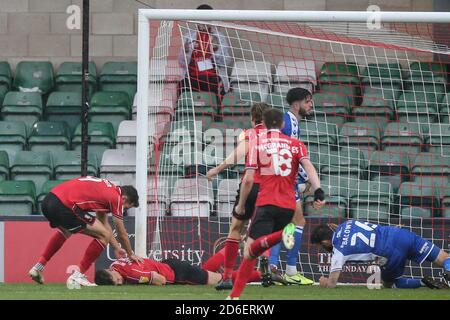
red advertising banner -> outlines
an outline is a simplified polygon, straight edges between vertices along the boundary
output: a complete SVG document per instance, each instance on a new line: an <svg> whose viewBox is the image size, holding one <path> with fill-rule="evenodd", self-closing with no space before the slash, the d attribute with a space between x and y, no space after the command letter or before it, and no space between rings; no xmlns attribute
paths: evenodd
<svg viewBox="0 0 450 320"><path fill-rule="evenodd" d="M32 282L28 275L28 271L37 261L44 249L48 241L56 230L50 228L48 222L40 221L4 221L4 282ZM47 264L44 275L45 282L65 282L69 275L68 268L73 265L78 265L82 258L87 247L93 238L83 235L73 235L56 254L51 261ZM94 267L92 266L86 274L89 280L94 281Z"/></svg>

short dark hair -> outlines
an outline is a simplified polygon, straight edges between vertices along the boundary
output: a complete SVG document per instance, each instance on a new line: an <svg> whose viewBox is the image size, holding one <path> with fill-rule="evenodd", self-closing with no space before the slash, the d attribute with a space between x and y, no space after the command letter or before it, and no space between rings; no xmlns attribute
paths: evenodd
<svg viewBox="0 0 450 320"><path fill-rule="evenodd" d="M213 9L210 5L206 4L202 4L198 6L197 9L198 10L211 10Z"/></svg>
<svg viewBox="0 0 450 320"><path fill-rule="evenodd" d="M263 122L263 115L265 111L271 108L268 104L263 102L258 102L260 103L255 103L251 108L250 112L251 116L251 119L256 123L254 124L259 124Z"/></svg>
<svg viewBox="0 0 450 320"><path fill-rule="evenodd" d="M333 231L328 224L322 224L313 229L310 236L310 242L314 244L319 244L324 240L332 240L333 235Z"/></svg>
<svg viewBox="0 0 450 320"><path fill-rule="evenodd" d="M265 125L267 129L281 129L283 122L283 113L279 110L272 108L267 110L266 110L263 115L264 126Z"/></svg>
<svg viewBox="0 0 450 320"><path fill-rule="evenodd" d="M111 274L108 270L104 269L102 269L97 271L96 270L95 279L95 283L98 285L115 285Z"/></svg>
<svg viewBox="0 0 450 320"><path fill-rule="evenodd" d="M136 189L132 186L130 185L120 186L122 193L122 195L127 197L129 203L133 204L134 207L139 207L139 196Z"/></svg>
<svg viewBox="0 0 450 320"><path fill-rule="evenodd" d="M286 96L286 101L287 101L289 105L291 105L296 101L302 101L309 97L312 97L312 94L306 89L298 87L297 87L289 90Z"/></svg>

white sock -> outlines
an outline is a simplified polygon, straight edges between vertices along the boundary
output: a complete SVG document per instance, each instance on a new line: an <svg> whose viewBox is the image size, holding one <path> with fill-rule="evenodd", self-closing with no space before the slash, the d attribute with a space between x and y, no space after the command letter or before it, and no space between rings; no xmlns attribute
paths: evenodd
<svg viewBox="0 0 450 320"><path fill-rule="evenodd" d="M298 267L294 266L287 265L286 268L286 275L291 276L293 276L297 274L298 273L297 268Z"/></svg>
<svg viewBox="0 0 450 320"><path fill-rule="evenodd" d="M45 266L44 265L40 263L36 263L34 267L36 269L40 271L43 271Z"/></svg>

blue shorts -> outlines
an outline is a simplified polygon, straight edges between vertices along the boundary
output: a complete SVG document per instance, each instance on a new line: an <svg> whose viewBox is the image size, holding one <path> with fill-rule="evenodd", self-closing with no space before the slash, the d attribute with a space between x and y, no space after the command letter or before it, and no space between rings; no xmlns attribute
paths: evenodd
<svg viewBox="0 0 450 320"><path fill-rule="evenodd" d="M437 247L432 243L422 238L416 234L405 229L399 229L392 244L392 251L385 265L381 266L381 277L383 281L389 282L393 282L397 279L403 276L404 271L407 260L411 260L419 264L423 263L426 259L426 261L434 262L438 256L441 249Z"/></svg>
<svg viewBox="0 0 450 320"><path fill-rule="evenodd" d="M309 178L307 173L301 165L299 165L297 180L297 181L294 187L295 189L295 194L296 202L302 201L302 196L300 192L299 193L299 188L303 185L305 185L309 179Z"/></svg>

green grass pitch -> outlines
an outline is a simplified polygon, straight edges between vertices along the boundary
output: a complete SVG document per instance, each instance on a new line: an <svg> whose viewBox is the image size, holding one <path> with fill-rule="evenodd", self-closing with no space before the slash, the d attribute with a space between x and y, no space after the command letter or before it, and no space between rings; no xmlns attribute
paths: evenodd
<svg viewBox="0 0 450 320"><path fill-rule="evenodd" d="M103 299L110 300L118 299L143 300L223 300L229 292L218 292L211 286L186 286L178 285L159 287L145 285L109 287L94 287L69 290L64 284L48 284L44 285L28 284L9 284L0 284L0 300L15 299L43 299L47 300L58 299L78 300L76 299L95 300ZM240 300L293 300L297 299L318 300L351 300L355 299L372 300L449 300L450 296L450 290L432 290L427 288L413 289L390 289L370 290L365 287L351 286L342 286L335 289L324 289L317 286L306 287L296 286L274 286L267 288L257 285L248 285Z"/></svg>

